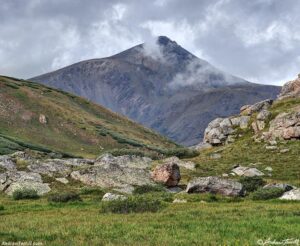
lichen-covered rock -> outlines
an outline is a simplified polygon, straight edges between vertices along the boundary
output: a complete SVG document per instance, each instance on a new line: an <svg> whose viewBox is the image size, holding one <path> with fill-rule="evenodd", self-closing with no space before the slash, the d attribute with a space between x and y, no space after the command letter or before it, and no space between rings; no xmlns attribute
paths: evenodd
<svg viewBox="0 0 300 246"><path fill-rule="evenodd" d="M97 186L105 188L120 188L125 186L123 185L132 185L137 186L149 184L153 184L149 170L140 168L135 168L126 166L122 166L114 163L107 163L104 164L83 168L77 171L74 171L71 173L71 177L76 180L78 180L87 185L93 186Z"/></svg>
<svg viewBox="0 0 300 246"><path fill-rule="evenodd" d="M16 165L15 163L10 156L4 155L2 156L0 156L0 168L11 171L16 170ZM1 173L1 169L0 170Z"/></svg>
<svg viewBox="0 0 300 246"><path fill-rule="evenodd" d="M102 155L96 159L95 163L96 167L97 165L102 166L100 165L114 164L118 165L122 167L137 168L145 169L150 167L151 165L152 159L151 159L147 157L143 157L132 155L128 155L118 156L116 157L111 154L107 153Z"/></svg>
<svg viewBox="0 0 300 246"><path fill-rule="evenodd" d="M244 190L242 184L236 181L228 179L224 179L217 177L199 177L201 178L196 178L189 182L187 186L186 191L188 193L207 193L207 192L215 194L219 194L227 196L243 196L244 194Z"/></svg>
<svg viewBox="0 0 300 246"><path fill-rule="evenodd" d="M255 168L251 167L247 167L239 166L231 170L234 173L239 176L253 177L256 176L263 176L264 174L264 173Z"/></svg>
<svg viewBox="0 0 300 246"><path fill-rule="evenodd" d="M177 186L181 178L179 166L175 163L174 162L171 162L163 164L157 166L153 171L151 176L154 181L157 182L161 183L169 187Z"/></svg>
<svg viewBox="0 0 300 246"><path fill-rule="evenodd" d="M300 74L298 74L298 78L297 78L294 80L287 82L282 88L280 95L278 97L279 101L280 100L287 98L291 98L300 97Z"/></svg>

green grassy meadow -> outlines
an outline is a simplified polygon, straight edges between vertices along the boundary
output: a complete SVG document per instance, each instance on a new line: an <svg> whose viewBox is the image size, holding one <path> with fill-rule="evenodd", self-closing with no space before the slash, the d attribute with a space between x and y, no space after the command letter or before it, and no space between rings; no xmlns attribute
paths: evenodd
<svg viewBox="0 0 300 246"><path fill-rule="evenodd" d="M164 209L157 213L113 214L104 214L100 212L100 197L85 196L83 202L79 202L59 205L49 205L46 199L34 200L26 200L14 201L10 198L1 196L0 202L5 208L0 214L0 241L26 241L41 242L45 245L257 245L259 239L265 240L269 238L279 241L286 239L299 238L300 232L300 202L269 201L257 202L246 200L235 202L194 202L183 204L170 204Z"/></svg>

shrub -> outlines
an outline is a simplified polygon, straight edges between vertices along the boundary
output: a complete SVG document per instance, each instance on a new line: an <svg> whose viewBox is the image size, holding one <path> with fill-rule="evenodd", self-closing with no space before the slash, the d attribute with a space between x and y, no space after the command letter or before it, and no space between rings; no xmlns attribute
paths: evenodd
<svg viewBox="0 0 300 246"><path fill-rule="evenodd" d="M71 192L67 192L69 193L55 194L53 194L48 197L48 201L50 202L61 203L65 203L73 201L82 201L82 200L79 195L79 194Z"/></svg>
<svg viewBox="0 0 300 246"><path fill-rule="evenodd" d="M128 199L124 200L116 200L104 202L102 202L101 207L101 212L106 213L117 213L121 214L134 213L153 212L157 212L162 209L166 206L161 200L157 199L151 199L144 197L140 196L137 196L133 197L129 197Z"/></svg>
<svg viewBox="0 0 300 246"><path fill-rule="evenodd" d="M167 156L177 156L179 158L191 158L195 157L199 155L199 152L196 150L185 148L172 148L174 149L170 149L163 151L163 155L164 154Z"/></svg>
<svg viewBox="0 0 300 246"><path fill-rule="evenodd" d="M139 186L134 189L133 194L142 194L152 192L164 192L165 190L163 186L159 185L141 185L143 186Z"/></svg>
<svg viewBox="0 0 300 246"><path fill-rule="evenodd" d="M100 188L96 187L83 187L82 189L81 187L80 194L84 195L88 195L92 194L102 196L106 193Z"/></svg>
<svg viewBox="0 0 300 246"><path fill-rule="evenodd" d="M243 186L246 191L248 192L252 192L256 190L260 187L266 184L266 183L261 177L255 176L253 177L241 177L239 181Z"/></svg>
<svg viewBox="0 0 300 246"><path fill-rule="evenodd" d="M277 198L281 196L284 192L284 190L280 188L272 188L266 189L260 188L251 194L251 198L254 200L265 200Z"/></svg>
<svg viewBox="0 0 300 246"><path fill-rule="evenodd" d="M12 196L14 200L29 199L38 199L39 197L39 195L38 195L36 190L32 189L18 189L20 190L15 190L12 195Z"/></svg>
<svg viewBox="0 0 300 246"><path fill-rule="evenodd" d="M4 210L4 206L2 205L0 205L0 211L3 211Z"/></svg>

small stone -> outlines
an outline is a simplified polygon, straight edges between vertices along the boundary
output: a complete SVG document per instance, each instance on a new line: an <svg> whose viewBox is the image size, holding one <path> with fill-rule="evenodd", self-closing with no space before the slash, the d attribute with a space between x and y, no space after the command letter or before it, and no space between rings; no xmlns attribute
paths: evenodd
<svg viewBox="0 0 300 246"><path fill-rule="evenodd" d="M39 117L39 122L42 124L47 124L47 119L45 115L44 114L40 114Z"/></svg>
<svg viewBox="0 0 300 246"><path fill-rule="evenodd" d="M225 173L224 174L223 172L222 177L229 177L229 175Z"/></svg>
<svg viewBox="0 0 300 246"><path fill-rule="evenodd" d="M289 149L282 149L281 148L280 153L285 153L289 152Z"/></svg>
<svg viewBox="0 0 300 246"><path fill-rule="evenodd" d="M270 143L268 144L273 145L277 145L277 141L273 140L272 140L268 142Z"/></svg>
<svg viewBox="0 0 300 246"><path fill-rule="evenodd" d="M187 203L187 200L183 199L177 199L177 198L172 202L175 203Z"/></svg>
<svg viewBox="0 0 300 246"><path fill-rule="evenodd" d="M277 146L266 146L266 149L269 150L276 150L277 148Z"/></svg>
<svg viewBox="0 0 300 246"><path fill-rule="evenodd" d="M272 167L266 167L264 170L271 172L273 171Z"/></svg>
<svg viewBox="0 0 300 246"><path fill-rule="evenodd" d="M67 184L70 182L65 178L56 178L57 181L63 183L63 184Z"/></svg>
<svg viewBox="0 0 300 246"><path fill-rule="evenodd" d="M127 198L126 196L117 194L109 193L107 193L103 196L102 201L106 201L121 200L126 200Z"/></svg>

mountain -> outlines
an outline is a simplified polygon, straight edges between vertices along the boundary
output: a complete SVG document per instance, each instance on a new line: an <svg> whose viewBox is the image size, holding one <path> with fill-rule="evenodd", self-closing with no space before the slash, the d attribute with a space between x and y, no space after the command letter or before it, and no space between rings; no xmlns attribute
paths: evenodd
<svg viewBox="0 0 300 246"><path fill-rule="evenodd" d="M155 42L144 43L110 57L83 61L52 72L30 79L32 80L82 96L91 100L157 131L175 141L186 146L197 144L202 139L204 129L211 120L217 117L222 117L237 113L242 105L249 104L268 98L274 98L281 88L274 86L260 85L248 82L240 78L225 73L217 69L205 61L198 58L183 48L175 42L164 36L159 36Z"/></svg>
<svg viewBox="0 0 300 246"><path fill-rule="evenodd" d="M18 150L23 150L27 148L35 150L41 150L47 152L63 152L69 155L89 157L94 157L107 150L119 149L128 149L134 151L144 151L156 153L160 149L176 147L176 144L161 136L153 131L142 126L124 117L112 112L85 99L56 89L32 82L8 77L0 76L0 154L4 154L11 153Z"/></svg>

